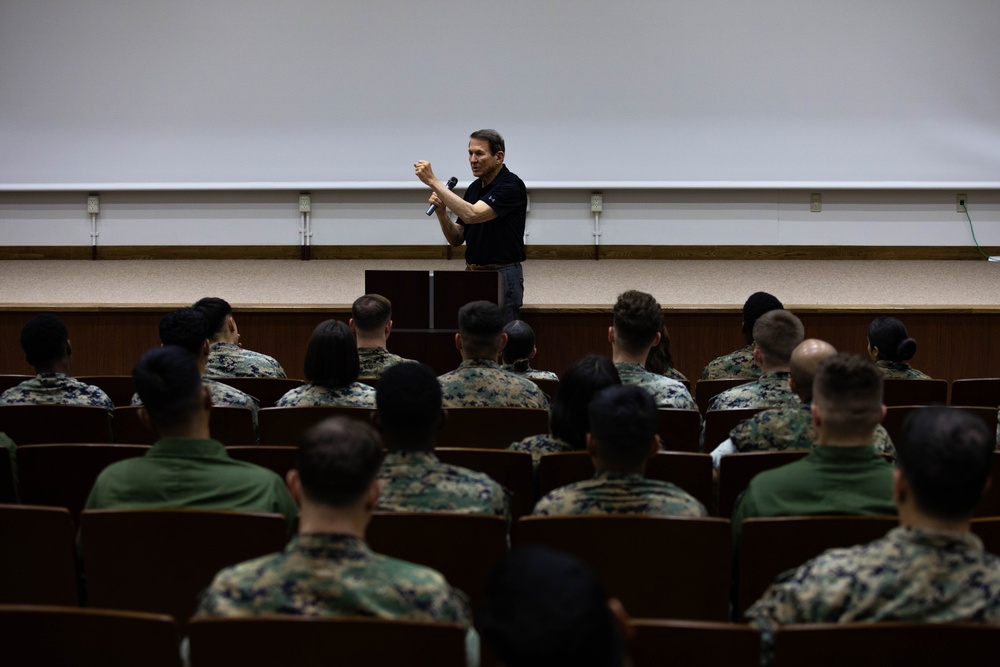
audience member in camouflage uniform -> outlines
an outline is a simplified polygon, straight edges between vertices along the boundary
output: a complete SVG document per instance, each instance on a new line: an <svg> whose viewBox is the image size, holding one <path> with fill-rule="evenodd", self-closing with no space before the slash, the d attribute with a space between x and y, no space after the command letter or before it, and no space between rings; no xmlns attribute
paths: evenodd
<svg viewBox="0 0 1000 667"><path fill-rule="evenodd" d="M207 376L206 372L210 348L208 322L203 312L193 308L178 308L160 320L159 333L162 345L174 345L187 350L195 356L202 376L202 384L208 388L213 405L225 407L237 407L251 410L254 425L257 421L258 401L253 397L235 388ZM132 398L131 405L142 405L141 395L137 392Z"/></svg>
<svg viewBox="0 0 1000 667"><path fill-rule="evenodd" d="M660 343L663 324L662 308L650 294L634 290L629 290L619 295L613 310L613 323L608 332L608 337L612 347L612 356L622 384L642 386L652 395L658 407L688 409L698 409L688 390L681 382L650 372L642 365L652 348Z"/></svg>
<svg viewBox="0 0 1000 667"><path fill-rule="evenodd" d="M749 484L734 512L733 525L736 544L743 519L754 517L835 514L885 515L896 513L891 497L893 466L871 448L873 431L885 416L885 406L881 404L883 378L872 362L857 355L840 353L821 361L814 380L812 409L817 445L803 458L790 464L760 473Z"/></svg>
<svg viewBox="0 0 1000 667"><path fill-rule="evenodd" d="M285 393L276 403L276 407L309 406L348 406L373 408L375 404L375 389L357 381L359 370L359 358L354 338L347 324L331 319L320 323L313 332L307 348L303 372L308 382Z"/></svg>
<svg viewBox="0 0 1000 667"><path fill-rule="evenodd" d="M492 515L509 518L509 502L506 490L488 475L461 467L441 463L433 453L435 433L444 421L440 386L432 370L423 364L411 362L393 366L384 372L378 384L376 395L378 425L388 451L379 473L383 486L377 507L378 511L447 512Z"/></svg>
<svg viewBox="0 0 1000 667"><path fill-rule="evenodd" d="M646 462L660 451L659 438L656 433L659 419L655 403L649 393L640 387L624 385L607 387L594 396L589 408L590 432L587 436L587 450L593 461L596 473L592 479L570 484L550 492L537 503L533 511L534 515L597 514L637 514L661 516L707 516L706 507L679 487L667 482L649 479L644 476Z"/></svg>
<svg viewBox="0 0 1000 667"><path fill-rule="evenodd" d="M757 319L753 329L754 343L754 356L762 372L758 380L727 389L713 397L708 406L710 410L763 407L793 406L799 404L799 398L789 386L791 352L803 341L804 329L800 320L790 312L779 309L769 311Z"/></svg>
<svg viewBox="0 0 1000 667"><path fill-rule="evenodd" d="M241 348L240 337L230 304L221 298L205 297L192 306L206 315L210 333L210 348L206 374L210 377L262 377L285 378L287 373L273 357Z"/></svg>
<svg viewBox="0 0 1000 667"><path fill-rule="evenodd" d="M533 329L525 322L521 320L513 320L504 326L503 331L507 336L507 341L502 351L502 369L529 379L560 380L555 372L532 369L529 362L537 355L536 338Z"/></svg>
<svg viewBox="0 0 1000 667"><path fill-rule="evenodd" d="M648 371L679 381L686 382L687 380L686 376L674 367L674 363L670 349L670 340L669 333L664 322L661 328L661 337L659 343L650 350L643 365Z"/></svg>
<svg viewBox="0 0 1000 667"><path fill-rule="evenodd" d="M599 578L591 568L572 556L537 545L518 546L494 568L487 579L483 602L479 610L479 620L484 642L489 645L501 663L510 666L529 666L624 667L630 664L626 654L624 633L632 625L620 601L608 598Z"/></svg>
<svg viewBox="0 0 1000 667"><path fill-rule="evenodd" d="M536 468L543 454L586 450L586 435L590 430L588 407L593 396L604 387L622 384L614 364L608 358L597 355L588 355L575 362L565 373L560 383L560 388L553 403L550 419L550 433L531 436L509 446L508 450L530 452Z"/></svg>
<svg viewBox="0 0 1000 667"><path fill-rule="evenodd" d="M139 415L157 434L158 440L144 456L127 459L108 466L98 477L86 502L86 509L173 508L184 507L188 508L282 513L285 517L291 535L294 531L298 512L296 504L281 478L273 472L253 464L230 458L223 445L210 437L209 425L212 403L207 389L200 379L198 362L189 351L172 344L147 351L133 371L133 379L144 406Z"/></svg>
<svg viewBox="0 0 1000 667"><path fill-rule="evenodd" d="M899 464L892 481L892 492L901 524L880 539L865 545L828 551L795 570L784 573L746 613L751 622L764 630L768 641L774 626L789 624L872 621L923 622L967 622L1000 624L1000 558L985 552L981 540L970 531L970 519L992 471L992 432L974 417L958 409L926 408L907 418L898 447Z"/></svg>
<svg viewBox="0 0 1000 667"><path fill-rule="evenodd" d="M798 405L774 408L765 410L738 424L730 433L730 437L712 452L713 463L718 469L721 457L727 454L762 451L780 451L790 449L810 449L816 446L816 434L811 413L812 390L815 373L820 362L836 354L836 349L827 342L816 339L806 339L793 350L790 365L790 387L803 401ZM872 442L873 449L878 453L895 459L895 451L888 433L879 424L875 429Z"/></svg>
<svg viewBox="0 0 1000 667"><path fill-rule="evenodd" d="M458 317L459 333L455 336L456 346L461 352L463 361L457 369L439 377L445 408L474 407L506 407L549 408L548 397L530 380L502 370L496 360L506 341L506 336L503 332L503 311L496 305L486 301L476 301L465 305L459 311Z"/></svg>
<svg viewBox="0 0 1000 667"><path fill-rule="evenodd" d="M104 391L97 387L81 382L70 376L72 348L68 339L68 332L63 322L53 315L44 314L35 317L23 326L20 336L20 343L28 363L35 368L36 377L24 381L0 394L0 405L19 405L52 404L94 406L106 408L109 412L114 410L114 403Z"/></svg>
<svg viewBox="0 0 1000 667"><path fill-rule="evenodd" d="M392 329L392 313L390 301L380 294L368 294L356 299L352 306L352 316L348 324L356 339L360 363L359 378L377 379L385 369L393 365L410 360L391 353L386 349L387 341Z"/></svg>
<svg viewBox="0 0 1000 667"><path fill-rule="evenodd" d="M701 379L745 378L758 378L762 372L754 358L754 347L753 328L758 318L769 311L784 308L781 302L773 296L765 292L756 292L747 299L743 306L742 332L747 345L741 349L719 357L709 363L703 370Z"/></svg>
<svg viewBox="0 0 1000 667"><path fill-rule="evenodd" d="M284 551L241 563L220 571L204 594L196 617L276 615L369 617L434 622L457 622L471 627L471 614L466 596L449 585L438 571L374 553L364 541L364 533L379 496L378 470L382 459L381 441L372 427L360 421L333 417L311 428L304 434L299 450L298 467L287 474L288 484L301 507L299 534L290 541Z"/></svg>
<svg viewBox="0 0 1000 667"><path fill-rule="evenodd" d="M870 323L868 331L868 350L871 357L882 371L886 378L898 379L932 379L928 375L912 367L906 362L914 356L917 348L916 341L908 335L906 327L900 320L890 317L878 317Z"/></svg>

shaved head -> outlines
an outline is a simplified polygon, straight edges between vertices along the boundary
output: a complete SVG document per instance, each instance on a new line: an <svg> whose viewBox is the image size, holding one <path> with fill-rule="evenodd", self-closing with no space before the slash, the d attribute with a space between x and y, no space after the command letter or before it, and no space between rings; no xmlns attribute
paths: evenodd
<svg viewBox="0 0 1000 667"><path fill-rule="evenodd" d="M837 350L828 342L817 339L806 339L793 349L790 362L791 379L794 384L794 389L805 403L812 400L812 387L817 368L822 361L836 354Z"/></svg>

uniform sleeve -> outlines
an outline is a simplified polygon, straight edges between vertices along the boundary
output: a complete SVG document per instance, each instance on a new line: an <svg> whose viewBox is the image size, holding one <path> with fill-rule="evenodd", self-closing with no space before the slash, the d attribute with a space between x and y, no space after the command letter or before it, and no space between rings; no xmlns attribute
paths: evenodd
<svg viewBox="0 0 1000 667"><path fill-rule="evenodd" d="M523 182L516 178L510 178L497 183L484 194L480 196L479 200L484 202L500 217L512 211L525 209L527 203L526 190Z"/></svg>

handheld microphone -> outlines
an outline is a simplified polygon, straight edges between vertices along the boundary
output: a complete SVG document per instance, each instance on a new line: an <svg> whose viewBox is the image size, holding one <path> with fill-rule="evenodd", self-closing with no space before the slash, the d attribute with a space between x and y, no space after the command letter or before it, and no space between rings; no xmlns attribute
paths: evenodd
<svg viewBox="0 0 1000 667"><path fill-rule="evenodd" d="M449 190L453 190L456 185L457 185L458 181L457 177L452 176L447 182L446 185ZM432 203L428 208L426 212L426 216L430 216L436 211L437 205Z"/></svg>

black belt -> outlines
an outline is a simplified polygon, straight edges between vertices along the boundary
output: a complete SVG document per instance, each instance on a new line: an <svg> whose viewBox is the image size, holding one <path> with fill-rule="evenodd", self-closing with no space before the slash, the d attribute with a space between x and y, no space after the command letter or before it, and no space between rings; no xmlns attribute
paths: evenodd
<svg viewBox="0 0 1000 667"><path fill-rule="evenodd" d="M514 263L500 264L477 264L467 263L467 269L473 271L493 271L507 268L520 266L520 262L512 262Z"/></svg>

